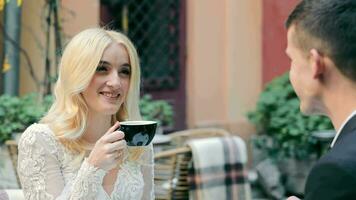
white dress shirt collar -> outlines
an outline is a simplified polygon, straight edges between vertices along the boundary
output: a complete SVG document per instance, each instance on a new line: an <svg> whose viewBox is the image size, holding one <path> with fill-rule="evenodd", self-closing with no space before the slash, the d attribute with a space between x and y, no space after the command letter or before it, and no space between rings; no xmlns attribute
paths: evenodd
<svg viewBox="0 0 356 200"><path fill-rule="evenodd" d="M331 144L331 146L332 148L335 143L342 130L347 123L352 117L356 115L356 110L352 112L345 121L344 121L339 129L336 134Z"/></svg>

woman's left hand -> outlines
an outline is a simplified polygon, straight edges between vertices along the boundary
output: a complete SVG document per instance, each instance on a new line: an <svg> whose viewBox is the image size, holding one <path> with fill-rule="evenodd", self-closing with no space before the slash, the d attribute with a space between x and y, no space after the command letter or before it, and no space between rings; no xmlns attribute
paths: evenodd
<svg viewBox="0 0 356 200"><path fill-rule="evenodd" d="M122 131L118 131L119 124L117 121L96 143L88 158L88 162L93 165L102 169L108 171L114 168L127 157L127 147L126 142L124 139L124 134Z"/></svg>

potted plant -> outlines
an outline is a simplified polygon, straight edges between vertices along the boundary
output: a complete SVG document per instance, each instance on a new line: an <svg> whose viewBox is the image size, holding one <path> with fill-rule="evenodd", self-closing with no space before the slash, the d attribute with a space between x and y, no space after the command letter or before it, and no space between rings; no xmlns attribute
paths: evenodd
<svg viewBox="0 0 356 200"><path fill-rule="evenodd" d="M142 117L145 120L150 120L157 121L159 126L158 128L159 130L158 132L168 131L172 129L173 123L173 109L171 104L165 100L153 100L151 96L147 94L141 97L139 105Z"/></svg>
<svg viewBox="0 0 356 200"><path fill-rule="evenodd" d="M52 103L53 99L51 95L47 96L41 101L39 101L39 95L35 93L31 93L21 97L5 95L0 95L0 144L2 144L7 140L11 139L15 139L17 133L21 133L30 125L40 120L40 119L47 111ZM165 100L153 100L150 95L144 95L140 100L139 106L143 119L148 120L152 120L157 121L160 126L164 129L168 129L172 127L173 123L173 110L171 105Z"/></svg>
<svg viewBox="0 0 356 200"><path fill-rule="evenodd" d="M299 100L290 84L288 72L270 82L262 92L258 100L256 108L254 111L248 113L248 118L256 127L258 135L254 140L253 144L259 149L265 152L271 158L279 164L282 174L288 173L286 171L294 172L294 175L289 174L286 181L287 190L295 190L293 192L302 194L305 182L305 177L308 173L313 162L317 157L320 150L319 145L314 137L310 133L317 131L329 130L333 128L329 119L322 116L305 116L301 114L299 107ZM300 180L301 184L295 188L287 188L293 182L292 177L295 175Z"/></svg>
<svg viewBox="0 0 356 200"><path fill-rule="evenodd" d="M4 143L7 140L12 139L16 139L16 135L24 131L27 127L33 123L38 121L44 114L47 110L51 102L51 97L49 96L44 98L40 103L39 99L39 95L32 93L21 97L5 95L0 95L0 144Z"/></svg>

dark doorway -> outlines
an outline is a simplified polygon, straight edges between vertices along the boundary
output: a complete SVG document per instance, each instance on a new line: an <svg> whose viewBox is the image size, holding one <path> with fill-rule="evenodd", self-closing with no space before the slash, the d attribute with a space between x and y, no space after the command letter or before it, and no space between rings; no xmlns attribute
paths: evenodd
<svg viewBox="0 0 356 200"><path fill-rule="evenodd" d="M101 0L101 10L100 14L101 20L101 25L121 31L128 35L135 45L139 53L142 75L142 85L141 90L142 94L148 94L152 95L153 99L163 99L168 101L173 105L174 113L174 125L173 129L168 131L180 130L186 128L186 118L185 63L186 43L185 34L185 23L186 9L185 0Z"/></svg>

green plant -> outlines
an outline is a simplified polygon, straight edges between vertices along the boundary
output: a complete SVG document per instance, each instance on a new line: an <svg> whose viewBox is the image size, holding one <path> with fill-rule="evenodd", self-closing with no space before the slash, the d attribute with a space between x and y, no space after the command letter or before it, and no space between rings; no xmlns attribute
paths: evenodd
<svg viewBox="0 0 356 200"><path fill-rule="evenodd" d="M20 132L24 131L29 125L33 123L38 121L44 114L47 110L52 101L50 96L44 98L40 104L39 97L37 94L32 93L21 97L5 95L0 95L0 144L7 140L11 138L13 133Z"/></svg>
<svg viewBox="0 0 356 200"><path fill-rule="evenodd" d="M151 120L158 121L159 124L164 127L168 127L173 125L173 111L172 107L167 101L163 100L153 100L151 96L149 95L144 95L140 100L139 106L140 108L141 114L143 119L147 120Z"/></svg>
<svg viewBox="0 0 356 200"><path fill-rule="evenodd" d="M248 113L248 118L256 127L259 137L255 140L255 144L257 147L266 151L268 155L274 158L280 158L291 157L299 159L307 158L310 154L314 154L318 151L316 140L310 134L315 131L332 129L332 124L328 118L321 116L303 116L299 109L299 101L290 83L288 73L285 74L276 78L266 86L265 90L260 95L257 105L256 110Z"/></svg>
<svg viewBox="0 0 356 200"><path fill-rule="evenodd" d="M53 97L49 95L42 99L42 101L39 101L40 98L38 94L32 93L22 97L3 95L0 96L0 144L9 139L11 139L13 133L19 132L23 132L27 127L33 123L38 122L45 113L49 108L53 101ZM167 101L163 100L153 100L150 95L144 95L140 100L139 106L143 119L148 120L152 120L157 121L161 126L168 127L173 125L173 110L171 105Z"/></svg>

